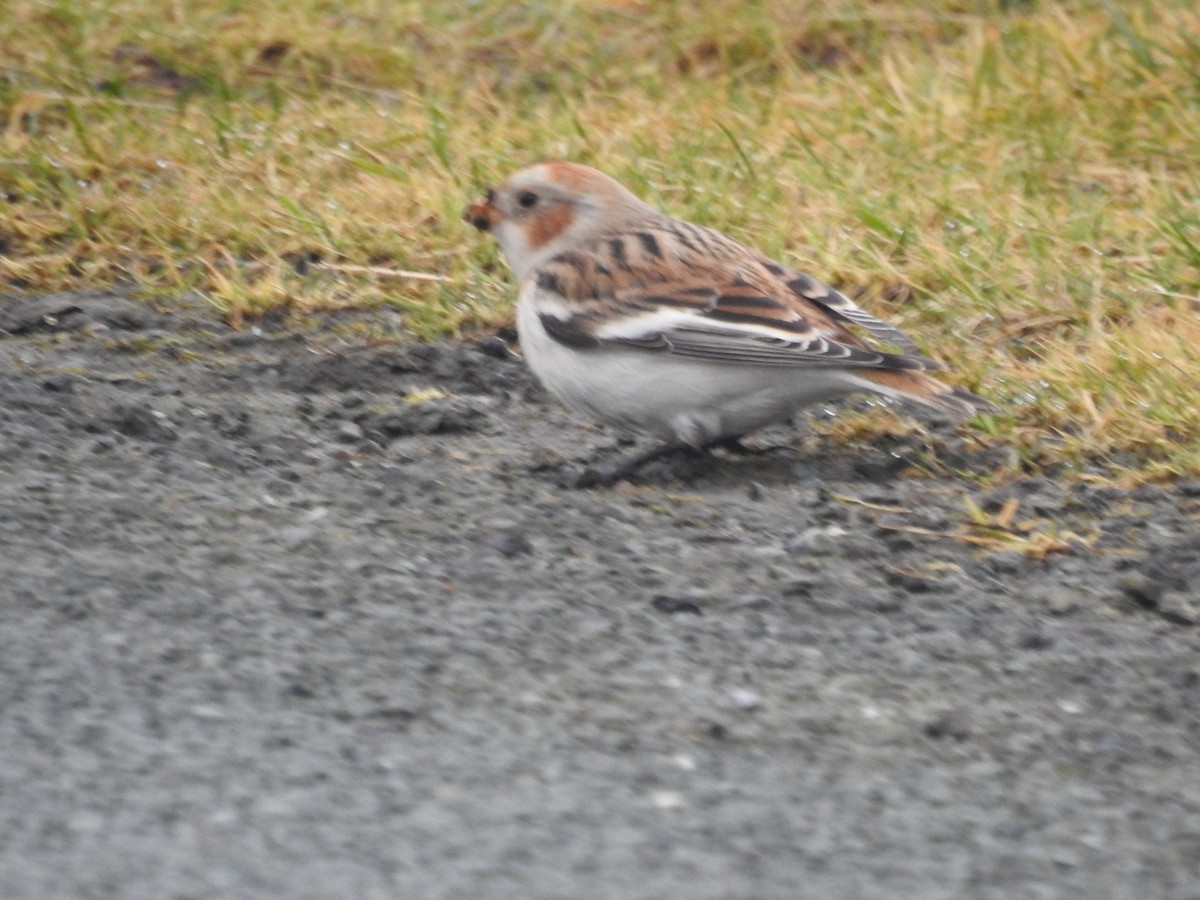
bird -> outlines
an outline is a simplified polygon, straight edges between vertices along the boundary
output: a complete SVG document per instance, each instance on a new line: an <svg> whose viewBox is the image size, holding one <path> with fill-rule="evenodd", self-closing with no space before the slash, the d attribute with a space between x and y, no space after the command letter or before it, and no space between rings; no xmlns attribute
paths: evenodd
<svg viewBox="0 0 1200 900"><path fill-rule="evenodd" d="M656 437L661 444L620 464L589 470L586 482L594 484L627 476L651 459L679 449L699 450L736 443L757 428L788 420L804 407L858 393L882 395L958 419L997 409L987 400L929 375L942 366L921 353L912 337L861 308L841 292L714 229L663 214L603 172L579 163L551 160L523 168L470 204L462 214L467 223L494 236L519 284L516 319L519 344L528 366L547 390L577 412L619 428Z"/></svg>

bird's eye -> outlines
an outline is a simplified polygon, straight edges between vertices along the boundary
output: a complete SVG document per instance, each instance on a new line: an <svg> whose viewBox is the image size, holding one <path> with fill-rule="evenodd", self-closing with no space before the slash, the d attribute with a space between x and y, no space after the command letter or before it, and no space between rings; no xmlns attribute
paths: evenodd
<svg viewBox="0 0 1200 900"><path fill-rule="evenodd" d="M531 208L537 204L539 200L538 194L530 191L527 191L520 194L518 198L518 203L525 208Z"/></svg>

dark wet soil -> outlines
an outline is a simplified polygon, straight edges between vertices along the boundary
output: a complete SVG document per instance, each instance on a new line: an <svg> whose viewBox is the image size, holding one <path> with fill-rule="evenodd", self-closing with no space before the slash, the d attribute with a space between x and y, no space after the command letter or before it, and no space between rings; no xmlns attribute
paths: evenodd
<svg viewBox="0 0 1200 900"><path fill-rule="evenodd" d="M840 446L814 433L767 436L756 453L657 463L631 484L584 491L567 486L586 464L635 449L547 400L499 338L453 347L368 344L347 336L345 317L231 333L202 302L155 304L99 292L0 300L0 893L3 898L898 898L1200 898L1200 484L1134 489L1032 477L999 487L936 472L986 472L995 461L944 430L882 446ZM1041 559L1011 544L975 545L949 535L971 531L969 499L993 525L1048 551Z"/></svg>

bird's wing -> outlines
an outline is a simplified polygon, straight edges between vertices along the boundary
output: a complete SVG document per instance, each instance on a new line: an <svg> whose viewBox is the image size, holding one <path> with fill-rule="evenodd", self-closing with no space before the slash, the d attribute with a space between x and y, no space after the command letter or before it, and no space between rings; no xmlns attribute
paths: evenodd
<svg viewBox="0 0 1200 900"><path fill-rule="evenodd" d="M876 338L887 343L901 348L908 352L920 352L912 338L889 323L878 318L860 307L842 293L802 272L764 258L761 263L765 269L786 286L800 304L808 303L821 308L838 320L862 328Z"/></svg>
<svg viewBox="0 0 1200 900"><path fill-rule="evenodd" d="M795 367L841 367L923 370L938 368L936 362L915 354L897 354L875 348L846 329L850 322L887 341L909 349L915 347L906 336L865 312L842 295L797 272L762 259L716 232L684 233L684 246L677 231L644 229L610 237L581 250L560 255L536 272L528 285L542 326L553 339L576 348L619 346L665 352L717 362ZM701 245L706 235L713 245Z"/></svg>

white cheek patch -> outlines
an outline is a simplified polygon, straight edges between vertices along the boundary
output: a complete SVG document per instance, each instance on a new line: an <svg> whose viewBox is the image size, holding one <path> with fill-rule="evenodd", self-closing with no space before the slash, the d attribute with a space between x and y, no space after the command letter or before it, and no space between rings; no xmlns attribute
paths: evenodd
<svg viewBox="0 0 1200 900"><path fill-rule="evenodd" d="M523 281L533 266L534 256L528 248L522 229L507 219L503 219L494 226L492 232L499 244L509 265L513 270L519 280Z"/></svg>
<svg viewBox="0 0 1200 900"><path fill-rule="evenodd" d="M524 282L532 276L538 268L568 248L575 238L572 230L564 232L552 240L536 248L531 247L528 226L505 219L493 227L493 234L503 250L506 259L520 282Z"/></svg>

